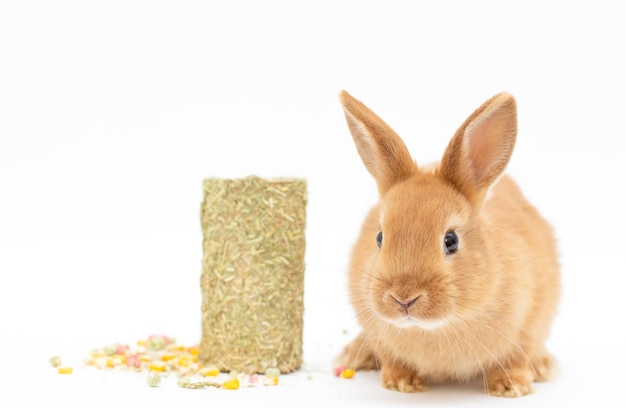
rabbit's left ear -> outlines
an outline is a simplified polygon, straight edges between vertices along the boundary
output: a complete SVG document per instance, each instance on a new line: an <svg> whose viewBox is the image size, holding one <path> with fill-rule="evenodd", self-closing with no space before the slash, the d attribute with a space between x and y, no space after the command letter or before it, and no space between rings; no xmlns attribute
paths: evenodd
<svg viewBox="0 0 626 408"><path fill-rule="evenodd" d="M488 100L471 115L458 130L450 142L442 158L440 170L443 177L450 182L470 200L481 200L490 187L499 177L503 172L512 154L517 134L517 122L516 103L514 97L507 93L500 93Z"/></svg>
<svg viewBox="0 0 626 408"><path fill-rule="evenodd" d="M360 156L366 168L375 179L381 196L390 188L397 183L406 179L417 171L417 165L412 159L405 144L392 128L362 103L345 91L341 91L339 96L345 115L348 126Z"/></svg>

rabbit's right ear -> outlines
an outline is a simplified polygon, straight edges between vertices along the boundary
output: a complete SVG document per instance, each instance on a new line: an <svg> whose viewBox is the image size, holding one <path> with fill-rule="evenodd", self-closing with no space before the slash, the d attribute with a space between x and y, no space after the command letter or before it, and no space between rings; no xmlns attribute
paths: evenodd
<svg viewBox="0 0 626 408"><path fill-rule="evenodd" d="M360 156L366 168L375 179L381 196L391 187L398 182L404 180L416 172L417 166L411 157L405 144L392 128L368 108L345 91L341 91L339 97L344 109L346 120Z"/></svg>
<svg viewBox="0 0 626 408"><path fill-rule="evenodd" d="M470 200L479 201L485 196L488 190L500 176L508 163L514 148L517 132L516 102L513 96L507 93L500 93L488 100L471 115L458 130L450 142L442 159L441 166L441 174Z"/></svg>

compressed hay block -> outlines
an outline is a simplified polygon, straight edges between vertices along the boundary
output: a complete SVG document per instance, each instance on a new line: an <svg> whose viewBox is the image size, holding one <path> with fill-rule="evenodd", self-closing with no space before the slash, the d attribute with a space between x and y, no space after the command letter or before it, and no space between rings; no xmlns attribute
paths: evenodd
<svg viewBox="0 0 626 408"><path fill-rule="evenodd" d="M199 349L199 358L202 363L216 366L222 371L236 370L247 373L263 373L268 367L278 367L284 373L295 371L302 365L302 355L305 231L307 193L305 179L264 179L257 176L237 179L208 178L203 181L204 198L201 208L201 222L203 234L203 251L201 280L202 304L202 336Z"/></svg>

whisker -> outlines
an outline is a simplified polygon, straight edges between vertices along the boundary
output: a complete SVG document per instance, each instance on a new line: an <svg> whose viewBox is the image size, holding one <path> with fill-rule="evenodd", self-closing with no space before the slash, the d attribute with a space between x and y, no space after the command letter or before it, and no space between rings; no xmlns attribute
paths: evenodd
<svg viewBox="0 0 626 408"><path fill-rule="evenodd" d="M473 319L472 322L476 323L498 335L502 338L506 340L514 347L518 350L523 357L528 363L532 371L534 376L537 376L537 371L534 364L528 355L522 347L513 339L500 331L491 325L486 321L479 320L477 319ZM466 308L475 312L479 315L485 317L487 321L493 319L493 316L481 310L466 305L462 305Z"/></svg>
<svg viewBox="0 0 626 408"><path fill-rule="evenodd" d="M463 338L459 337L461 332L467 334L469 329L458 326L451 317L447 317L448 322L457 329L457 330L452 333L459 339L463 341L470 351L474 356L476 360L481 373L482 380L483 384L483 388L486 394L489 395L489 390L487 376L484 368L482 363L473 346ZM453 316L455 317L460 320L457 316Z"/></svg>
<svg viewBox="0 0 626 408"><path fill-rule="evenodd" d="M472 335L470 331L466 329L466 334L471 336L474 341L481 347L482 347L485 352L490 355L493 359L503 371L509 380L511 382L513 381L512 380L507 369L506 368L502 363L484 344L478 340L476 336ZM456 317L461 322L467 326L467 322L466 321L462 319L454 313L451 314Z"/></svg>

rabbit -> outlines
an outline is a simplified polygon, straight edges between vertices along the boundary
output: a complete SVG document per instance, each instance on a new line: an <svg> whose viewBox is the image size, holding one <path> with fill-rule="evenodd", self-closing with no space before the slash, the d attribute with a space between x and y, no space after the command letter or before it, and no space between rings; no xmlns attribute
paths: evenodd
<svg viewBox="0 0 626 408"><path fill-rule="evenodd" d="M426 166L417 166L403 141L392 128L362 103L343 90L339 96L352 137L363 163L376 182L380 199L366 216L351 255L348 274L349 294L361 331L339 354L335 362L341 367L357 370L378 369L384 388L405 392L419 392L436 383L482 381L485 393L496 396L519 397L533 392L532 382L549 380L553 359L544 345L555 317L561 292L559 257L554 229L525 198L511 177L503 174L513 151L517 135L517 107L515 98L505 91L494 96L473 112L454 134L439 162Z"/></svg>

